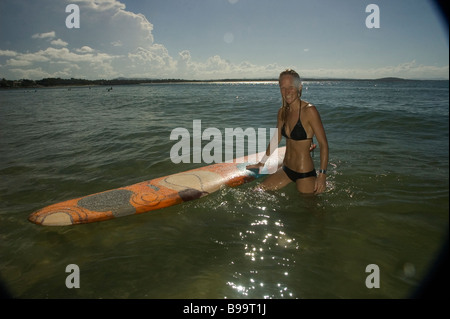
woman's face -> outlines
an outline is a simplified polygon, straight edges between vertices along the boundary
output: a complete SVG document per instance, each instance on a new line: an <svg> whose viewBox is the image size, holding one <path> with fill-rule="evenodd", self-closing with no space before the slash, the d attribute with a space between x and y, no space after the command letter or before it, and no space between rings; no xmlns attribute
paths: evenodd
<svg viewBox="0 0 450 319"><path fill-rule="evenodd" d="M288 104L292 104L298 97L299 99L299 92L301 92L301 85L298 87L296 87L294 77L291 75L285 75L281 77L280 82L280 86L281 94L283 98L286 102Z"/></svg>

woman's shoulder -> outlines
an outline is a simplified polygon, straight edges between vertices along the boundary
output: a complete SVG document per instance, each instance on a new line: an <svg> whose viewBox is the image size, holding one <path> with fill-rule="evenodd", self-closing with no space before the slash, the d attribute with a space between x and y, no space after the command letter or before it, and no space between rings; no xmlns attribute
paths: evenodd
<svg viewBox="0 0 450 319"><path fill-rule="evenodd" d="M311 103L307 102L309 101L304 101L305 103L303 107L303 109L304 109L306 113L312 113L317 112L317 109L315 105Z"/></svg>
<svg viewBox="0 0 450 319"><path fill-rule="evenodd" d="M315 105L307 101L302 101L306 104L304 105L305 109L315 108Z"/></svg>
<svg viewBox="0 0 450 319"><path fill-rule="evenodd" d="M305 114L307 114L309 116L315 116L319 114L319 113L315 105L306 101L305 100L306 105L304 106Z"/></svg>

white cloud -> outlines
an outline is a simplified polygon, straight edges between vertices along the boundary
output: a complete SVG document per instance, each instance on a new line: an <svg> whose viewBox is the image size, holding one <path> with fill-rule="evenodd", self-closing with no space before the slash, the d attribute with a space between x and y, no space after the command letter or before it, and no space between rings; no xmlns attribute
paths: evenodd
<svg viewBox="0 0 450 319"><path fill-rule="evenodd" d="M101 1L87 0L78 0L72 2L79 5L82 19L80 28L76 30L76 37L73 37L73 41L68 41L74 46L79 47L86 45L90 47L110 53L126 55L131 52L140 47L150 50L152 45L154 45L153 30L153 26L143 14L131 12L126 10L124 4L115 0L105 0ZM69 36L74 36L73 30L63 30Z"/></svg>
<svg viewBox="0 0 450 319"><path fill-rule="evenodd" d="M45 62L50 61L48 57L44 56L44 51L39 51L35 53L28 53L24 54L18 53L15 57L14 59L9 59L6 61L6 65L15 67L16 66L27 66L37 62Z"/></svg>
<svg viewBox="0 0 450 319"><path fill-rule="evenodd" d="M43 33L39 33L32 35L32 38L35 39L50 39L55 38L56 34L55 35L55 31L50 31L52 32Z"/></svg>
<svg viewBox="0 0 450 319"><path fill-rule="evenodd" d="M128 72L132 72L132 77L153 77L156 73L160 76L168 76L175 73L176 67L176 63L172 57L169 54L167 50L163 45L155 44L146 48L139 47L127 55L129 65ZM122 64L122 70L127 73L127 64ZM130 68L131 65L132 71Z"/></svg>
<svg viewBox="0 0 450 319"><path fill-rule="evenodd" d="M45 77L54 76L61 76L65 75L71 77L80 77L85 78L85 75L88 70L99 76L108 78L119 74L113 70L111 63L119 57L103 53L96 53L90 48L86 46L80 49L80 53L71 51L67 48L56 48L50 47L44 50L40 50L36 52L23 54L19 53L13 58L7 60L5 65L16 78L30 78L35 79L43 74ZM69 73L71 71L76 73Z"/></svg>
<svg viewBox="0 0 450 319"><path fill-rule="evenodd" d="M0 50L0 56L16 56L18 53L14 51L8 50Z"/></svg>
<svg viewBox="0 0 450 319"><path fill-rule="evenodd" d="M57 70L65 64L77 65L69 69L77 72L69 76L95 79L101 77L108 78L118 76L125 76L156 77L164 75L168 76L174 74L176 66L176 62L169 54L165 46L154 42L152 33L153 26L144 15L127 11L124 4L115 0L74 0L68 2L78 4L82 13L81 26L78 30L67 29L64 23L56 23L54 31L33 34L31 38L47 40L51 46L42 50L23 53L5 50L0 51L0 56L14 58L9 60L1 67L0 72L5 73L13 77L25 77L27 70L30 78L43 75L66 74L69 70ZM61 14L53 2L44 0L42 5L49 17L60 17Z"/></svg>
<svg viewBox="0 0 450 319"><path fill-rule="evenodd" d="M38 68L23 70L25 69L12 69L15 75L16 73L17 75L17 79L38 79L54 77L68 78L72 77L71 74L73 74L72 70L73 69L69 68L60 69L54 72L42 69L41 67L36 67Z"/></svg>
<svg viewBox="0 0 450 319"><path fill-rule="evenodd" d="M28 66L32 64L32 62L26 60L20 59L11 59L7 60L7 65L13 67L21 67Z"/></svg>
<svg viewBox="0 0 450 319"><path fill-rule="evenodd" d="M64 47L68 45L68 43L60 39L56 39L58 40L52 40L51 43L53 45L59 46L63 46Z"/></svg>
<svg viewBox="0 0 450 319"><path fill-rule="evenodd" d="M193 61L190 53L188 50L179 51L179 58L177 66L177 71L184 77L190 79L213 79L236 78L247 78L270 77L276 77L282 68L279 64L257 65L247 61L244 61L237 64L226 60L218 55L213 56L209 58L204 62L197 62Z"/></svg>
<svg viewBox="0 0 450 319"><path fill-rule="evenodd" d="M96 51L88 46L84 46L80 48L75 50L76 52L81 53L91 53Z"/></svg>
<svg viewBox="0 0 450 319"><path fill-rule="evenodd" d="M112 10L124 10L126 6L118 1L114 0L72 0L71 3L74 3L80 5L84 5L85 8L100 12Z"/></svg>

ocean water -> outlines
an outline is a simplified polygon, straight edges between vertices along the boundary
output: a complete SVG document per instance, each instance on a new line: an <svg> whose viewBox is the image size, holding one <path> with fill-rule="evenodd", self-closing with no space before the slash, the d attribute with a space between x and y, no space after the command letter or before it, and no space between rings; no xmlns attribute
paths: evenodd
<svg viewBox="0 0 450 319"><path fill-rule="evenodd" d="M201 163L172 163L169 151L176 142L169 138L173 128L182 127L192 130L193 120L201 120L202 128L269 128L275 126L277 110L281 103L278 85L272 82L199 83L117 86L108 92L106 87L90 87L0 91L0 278L11 295L18 298L380 298L407 298L416 291L428 273L448 233L449 197L449 81L313 81L304 83L303 98L316 105L321 115L330 146L330 162L326 193L309 198L299 195L292 184L279 191L260 194L251 191L260 180L234 188L224 188L206 197L157 211L97 223L65 227L43 227L27 222L28 215L38 209L57 202L123 186L205 165ZM65 284L68 264L77 264L80 270L80 288L68 289ZM369 289L365 280L372 274L365 269L370 264L378 265L380 287ZM319 149L313 157L318 167Z"/></svg>

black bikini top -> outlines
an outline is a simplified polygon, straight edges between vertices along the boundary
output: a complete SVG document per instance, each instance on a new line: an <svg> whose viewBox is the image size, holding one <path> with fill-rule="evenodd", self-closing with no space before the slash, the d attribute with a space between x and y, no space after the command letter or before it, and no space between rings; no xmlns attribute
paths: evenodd
<svg viewBox="0 0 450 319"><path fill-rule="evenodd" d="M282 136L286 137L288 139L296 140L300 140L313 139L307 137L307 134L303 126L302 125L300 118L300 109L299 112L299 117L298 121L290 133L290 137L288 136L287 135L285 131L285 125L284 123L281 132Z"/></svg>

